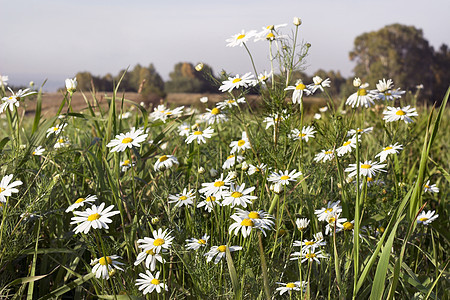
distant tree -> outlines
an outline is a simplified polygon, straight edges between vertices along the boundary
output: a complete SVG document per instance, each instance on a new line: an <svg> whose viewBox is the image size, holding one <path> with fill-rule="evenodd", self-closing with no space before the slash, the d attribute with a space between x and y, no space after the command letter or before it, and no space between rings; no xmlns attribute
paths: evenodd
<svg viewBox="0 0 450 300"><path fill-rule="evenodd" d="M433 54L433 49L428 42L423 36L422 30L409 26L398 24L391 24L377 31L362 34L355 39L354 44L354 48L350 55L350 59L356 61L357 64L354 69L355 75L372 84L372 86L382 78L390 78L394 80L395 86L404 89L413 89L417 84L422 84L427 88L424 90L431 92L433 86L434 76L432 67L434 59Z"/></svg>
<svg viewBox="0 0 450 300"><path fill-rule="evenodd" d="M445 94L450 84L450 50L446 44L442 44L439 51L435 52L434 58L434 62L432 68L434 74L434 78L433 101L437 101L440 102Z"/></svg>
<svg viewBox="0 0 450 300"><path fill-rule="evenodd" d="M180 62L175 65L173 71L169 74L170 80L165 84L166 92L176 92L193 93L197 93L212 92L217 91L217 87L214 86L208 79L203 76L203 74L208 73L212 74L212 69L208 65L204 64L203 71L201 72L197 72L193 64L186 62Z"/></svg>

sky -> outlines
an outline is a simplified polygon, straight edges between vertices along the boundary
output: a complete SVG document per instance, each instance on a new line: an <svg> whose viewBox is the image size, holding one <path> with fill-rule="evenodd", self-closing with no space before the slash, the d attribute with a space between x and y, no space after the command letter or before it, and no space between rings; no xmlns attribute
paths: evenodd
<svg viewBox="0 0 450 300"><path fill-rule="evenodd" d="M0 43L0 75L8 75L11 85L27 84L32 80L38 86L48 79L43 91L53 91L64 86L65 78L73 77L78 71L88 71L95 75L115 74L129 66L133 68L137 63L146 66L152 62L159 73L166 81L176 62L204 62L211 66L216 73L223 69L232 74L242 74L252 70L251 61L243 47L226 47L226 39L243 30L260 30L266 25L288 23L283 30L283 34L291 34L294 28L292 21L294 16L302 19L299 34L300 40L312 44L308 57L306 73L311 74L319 69L340 71L344 76L353 76L354 63L348 59L355 37L363 33L377 30L389 24L398 23L422 29L425 37L435 49L443 43L450 44L450 0L379 0L375 1L361 0L329 0L313 1L309 0L245 1L228 0L224 1L204 0L177 1L132 0L126 1L120 0L0 0L2 27ZM263 41L255 43L251 40L248 44L259 72L269 68L268 45Z"/></svg>

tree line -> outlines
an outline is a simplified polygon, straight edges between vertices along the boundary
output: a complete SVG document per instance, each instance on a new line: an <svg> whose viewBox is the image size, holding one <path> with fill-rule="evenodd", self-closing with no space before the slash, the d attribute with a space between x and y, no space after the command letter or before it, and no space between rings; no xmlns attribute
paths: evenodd
<svg viewBox="0 0 450 300"><path fill-rule="evenodd" d="M319 70L310 76L300 71L293 75L295 79L301 79L305 82L311 82L313 76L317 75L323 78L330 78L332 83L331 94L336 97L345 97L353 92L352 80L356 76L369 83L373 89L380 78L394 79L395 86L405 90L415 91L418 85L424 85L422 97L433 102L442 98L450 83L450 50L447 45L443 44L436 51L423 36L423 31L412 26L397 24L391 24L379 30L362 34L355 38L353 50L349 54L350 60L355 61L354 76L347 78L343 77L339 71L331 71ZM97 91L109 91L116 82L124 75L120 87L121 91L139 93L145 98L152 99L165 97L167 93L218 93L218 85L202 74L206 72L215 76L211 67L205 64L202 72L196 72L194 64L187 62L180 62L175 65L173 70L169 75L170 79L165 82L156 70L153 63L146 67L138 64L131 70L122 70L116 75L95 76L88 72L80 72L76 74L79 88L85 90L91 90L93 85ZM225 75L222 71L215 79L219 81L224 80Z"/></svg>

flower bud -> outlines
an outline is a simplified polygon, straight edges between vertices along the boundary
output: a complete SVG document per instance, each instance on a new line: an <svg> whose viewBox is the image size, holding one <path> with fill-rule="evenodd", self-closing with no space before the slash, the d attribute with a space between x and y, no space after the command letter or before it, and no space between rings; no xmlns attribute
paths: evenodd
<svg viewBox="0 0 450 300"><path fill-rule="evenodd" d="M200 72L200 70L201 72L204 66L204 64L202 63L200 63L195 66L196 71Z"/></svg>
<svg viewBox="0 0 450 300"><path fill-rule="evenodd" d="M207 103L208 101L208 97L201 97L200 100L201 103Z"/></svg>
<svg viewBox="0 0 450 300"><path fill-rule="evenodd" d="M34 87L35 84L34 81L30 81L29 85L30 87Z"/></svg>
<svg viewBox="0 0 450 300"><path fill-rule="evenodd" d="M209 172L211 177L215 177L218 176L218 171L212 168L211 168Z"/></svg>
<svg viewBox="0 0 450 300"><path fill-rule="evenodd" d="M203 167L199 167L198 169L198 173L201 174L205 173L205 169Z"/></svg>
<svg viewBox="0 0 450 300"><path fill-rule="evenodd" d="M360 78L356 77L353 81L353 86L356 87L360 87L362 83Z"/></svg>
<svg viewBox="0 0 450 300"><path fill-rule="evenodd" d="M76 91L77 86L77 82L76 77L72 79L66 79L65 82L66 88L69 93L72 94Z"/></svg>
<svg viewBox="0 0 450 300"><path fill-rule="evenodd" d="M244 161L241 166L241 169L244 171L248 170L249 166L247 162L245 161Z"/></svg>
<svg viewBox="0 0 450 300"><path fill-rule="evenodd" d="M151 219L151 223L154 225L158 223L159 223L160 219L158 217L154 217Z"/></svg>
<svg viewBox="0 0 450 300"><path fill-rule="evenodd" d="M277 183L270 185L270 190L274 192L275 193L279 194L282 190L282 185Z"/></svg>
<svg viewBox="0 0 450 300"><path fill-rule="evenodd" d="M301 19L297 17L294 17L293 22L294 25L296 26L300 26L302 23Z"/></svg>

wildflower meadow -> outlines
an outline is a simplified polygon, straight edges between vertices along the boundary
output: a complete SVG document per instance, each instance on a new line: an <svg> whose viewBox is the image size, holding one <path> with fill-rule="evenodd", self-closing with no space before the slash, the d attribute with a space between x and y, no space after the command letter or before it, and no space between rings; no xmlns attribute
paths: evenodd
<svg viewBox="0 0 450 300"><path fill-rule="evenodd" d="M449 299L448 251L449 247L448 207L449 187L449 112L445 109L450 90L434 105L417 102L419 94L403 90L387 77L367 84L362 77L353 79L354 90L343 99L333 98L328 90L334 83L328 78L314 77L312 82L304 82L295 75L303 69L311 45L301 40L301 20L295 17L292 23L266 26L261 30L242 30L223 42L232 51L242 51L242 61L251 61L253 68L243 75L223 72L218 80L199 63L195 70L212 81L223 96L220 102L212 103L206 98L191 106L170 107L166 102L149 107L128 100L119 92L120 80L114 86L106 108L99 105L95 92L77 90L77 80L69 78L56 115L44 117L41 111L42 91L28 89L12 90L2 78L0 111L3 131L0 136L1 165L0 178L0 299ZM251 47L267 47L269 70L256 70ZM85 108L75 112L70 102L74 93L84 93ZM306 108L303 100L312 96L325 98L327 106ZM33 115L25 115L22 108L25 102L36 107ZM249 92L258 93L260 101L249 103L246 98Z"/></svg>

